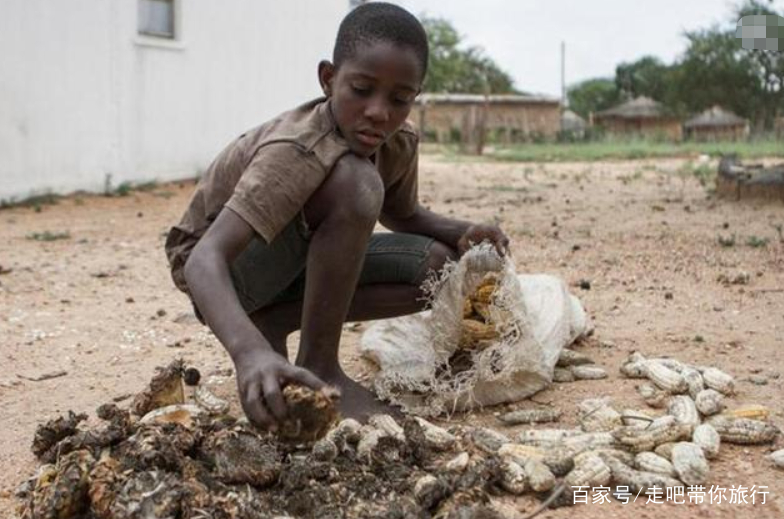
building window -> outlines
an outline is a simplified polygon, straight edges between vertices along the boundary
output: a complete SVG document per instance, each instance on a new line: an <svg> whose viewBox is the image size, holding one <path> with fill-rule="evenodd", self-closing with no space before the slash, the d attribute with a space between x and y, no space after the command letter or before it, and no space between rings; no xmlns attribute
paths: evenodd
<svg viewBox="0 0 784 519"><path fill-rule="evenodd" d="M138 34L173 39L175 38L175 0L138 0Z"/></svg>

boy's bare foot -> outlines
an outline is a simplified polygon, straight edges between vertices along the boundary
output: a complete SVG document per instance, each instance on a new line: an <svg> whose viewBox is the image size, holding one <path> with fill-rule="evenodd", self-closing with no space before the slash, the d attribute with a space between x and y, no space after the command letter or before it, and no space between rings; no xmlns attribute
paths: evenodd
<svg viewBox="0 0 784 519"><path fill-rule="evenodd" d="M379 400L372 392L341 372L331 377L323 377L323 380L328 384L339 387L341 394L339 406L342 418L353 418L363 423L367 422L369 417L376 414L389 414L397 418L402 417L401 413L398 409Z"/></svg>

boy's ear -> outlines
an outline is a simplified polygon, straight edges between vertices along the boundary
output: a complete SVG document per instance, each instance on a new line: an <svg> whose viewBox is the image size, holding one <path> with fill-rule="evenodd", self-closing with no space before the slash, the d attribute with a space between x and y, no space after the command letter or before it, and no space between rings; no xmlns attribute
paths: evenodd
<svg viewBox="0 0 784 519"><path fill-rule="evenodd" d="M333 88L332 86L336 71L335 67L329 60L322 60L318 66L318 75L320 84L323 92L326 97L331 97Z"/></svg>

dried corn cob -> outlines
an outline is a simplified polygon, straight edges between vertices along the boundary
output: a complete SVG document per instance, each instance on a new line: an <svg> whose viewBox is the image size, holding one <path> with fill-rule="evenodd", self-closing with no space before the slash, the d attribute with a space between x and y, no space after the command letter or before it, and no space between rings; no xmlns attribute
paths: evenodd
<svg viewBox="0 0 784 519"><path fill-rule="evenodd" d="M419 417L414 418L423 430L425 442L430 448L436 451L445 451L451 448L456 443L456 437L444 429L433 424Z"/></svg>
<svg viewBox="0 0 784 519"><path fill-rule="evenodd" d="M638 470L663 474L672 477L677 477L676 472L671 462L667 459L652 452L643 452L637 454L634 459L635 466Z"/></svg>
<svg viewBox="0 0 784 519"><path fill-rule="evenodd" d="M726 373L716 368L705 368L702 372L702 376L706 387L713 389L725 395L732 395L735 391L735 387L734 378Z"/></svg>
<svg viewBox="0 0 784 519"><path fill-rule="evenodd" d="M622 425L621 415L614 409L608 405L602 405L584 414L580 419L580 425L583 430L587 432L609 432Z"/></svg>
<svg viewBox="0 0 784 519"><path fill-rule="evenodd" d="M500 469L500 483L502 488L511 494L516 495L522 494L526 491L528 478L523 468L512 460L505 460L501 462Z"/></svg>
<svg viewBox="0 0 784 519"><path fill-rule="evenodd" d="M685 392L688 388L687 384L682 375L657 360L649 360L645 365L646 377L658 387L667 392L673 394L677 394Z"/></svg>
<svg viewBox="0 0 784 519"><path fill-rule="evenodd" d="M680 372L687 384L688 388L688 393L694 400L700 392L705 389L704 381L700 372L693 368L686 366Z"/></svg>
<svg viewBox="0 0 784 519"><path fill-rule="evenodd" d="M463 319L468 319L472 317L474 313L474 308L470 299L471 298L466 298L464 301L463 309L463 313L462 315Z"/></svg>
<svg viewBox="0 0 784 519"><path fill-rule="evenodd" d="M722 394L715 390L711 389L705 389L700 392L695 399L695 403L698 410L703 416L712 416L722 411L724 407L724 398Z"/></svg>
<svg viewBox="0 0 784 519"><path fill-rule="evenodd" d="M584 457L594 455L605 456L609 455L630 466L634 464L634 455L626 451L607 447L599 447L581 453L575 456L574 461L575 465L579 465Z"/></svg>
<svg viewBox="0 0 784 519"><path fill-rule="evenodd" d="M734 444L759 444L770 443L774 441L780 430L772 425L763 421L745 418L730 418L719 415L712 418L709 422L716 430L723 442Z"/></svg>
<svg viewBox="0 0 784 519"><path fill-rule="evenodd" d="M576 380L571 370L564 368L558 368L556 367L553 372L553 382L559 383L563 383L572 382Z"/></svg>
<svg viewBox="0 0 784 519"><path fill-rule="evenodd" d="M546 450L542 448L512 443L508 443L501 446L497 451L497 455L503 459L508 459L521 465L524 465L528 459L541 459L545 458Z"/></svg>
<svg viewBox="0 0 784 519"><path fill-rule="evenodd" d="M472 304L473 311L477 314L483 319L485 323L489 324L493 321L489 304L477 301L474 301Z"/></svg>
<svg viewBox="0 0 784 519"><path fill-rule="evenodd" d="M447 462L444 466L444 470L451 472L462 472L467 468L470 458L468 453L463 452L458 455Z"/></svg>
<svg viewBox="0 0 784 519"><path fill-rule="evenodd" d="M505 435L489 428L479 427L471 428L470 436L473 443L477 448L489 454L494 454L505 444L510 443L510 439Z"/></svg>
<svg viewBox="0 0 784 519"><path fill-rule="evenodd" d="M497 287L495 283L492 284L482 285L477 288L471 296L472 302L476 302L488 304L492 302Z"/></svg>
<svg viewBox="0 0 784 519"><path fill-rule="evenodd" d="M312 448L312 455L315 460L322 462L331 462L339 455L339 447L331 438L326 437L316 441Z"/></svg>
<svg viewBox="0 0 784 519"><path fill-rule="evenodd" d="M691 434L691 428L687 425L679 423L674 416L667 415L653 421L648 428L641 429L641 428L625 426L617 429L612 433L617 440L634 452L651 451L659 444L689 438Z"/></svg>
<svg viewBox="0 0 784 519"><path fill-rule="evenodd" d="M660 408L665 405L668 394L652 384L646 383L636 387L638 391L647 405L656 408Z"/></svg>
<svg viewBox="0 0 784 519"><path fill-rule="evenodd" d="M764 420L768 418L770 414L770 410L766 406L755 404L751 404L723 412L723 416L734 418L747 418L751 419Z"/></svg>
<svg viewBox="0 0 784 519"><path fill-rule="evenodd" d="M533 491L538 492L545 492L551 490L555 485L555 477L548 467L538 460L530 459L524 463L523 468L528 479L528 482Z"/></svg>
<svg viewBox="0 0 784 519"><path fill-rule="evenodd" d="M499 416L498 419L502 422L508 425L528 424L535 423L541 423L558 421L562 415L562 410L551 408L545 408L543 409L529 409L512 411Z"/></svg>
<svg viewBox="0 0 784 519"><path fill-rule="evenodd" d="M681 362L671 358L665 358L663 357L650 360L655 361L674 371L681 374L685 367Z"/></svg>
<svg viewBox="0 0 784 519"><path fill-rule="evenodd" d="M658 455L670 461L672 460L672 450L676 442L665 442L655 447L653 452Z"/></svg>
<svg viewBox="0 0 784 519"><path fill-rule="evenodd" d="M636 351L632 351L624 362L626 363L633 362L643 362L649 359L643 356L640 352Z"/></svg>
<svg viewBox="0 0 784 519"><path fill-rule="evenodd" d="M706 458L711 459L717 457L720 449L720 436L714 427L707 423L705 423L698 426L695 430L692 436L692 442L699 446L703 451Z"/></svg>
<svg viewBox="0 0 784 519"><path fill-rule="evenodd" d="M351 418L347 418L340 421L333 429L328 432L326 437L331 440L342 450L346 444L355 444L360 441L362 425L356 420Z"/></svg>
<svg viewBox="0 0 784 519"><path fill-rule="evenodd" d="M559 367L565 367L595 364L595 362L590 357L567 348L562 349L556 364Z"/></svg>
<svg viewBox="0 0 784 519"><path fill-rule="evenodd" d="M705 484L709 471L709 466L701 448L696 444L689 442L679 442L673 447L672 464L680 480L689 486Z"/></svg>
<svg viewBox="0 0 784 519"><path fill-rule="evenodd" d="M621 412L621 418L622 424L627 426L646 427L655 419L654 417L645 411L633 409L626 409Z"/></svg>
<svg viewBox="0 0 784 519"><path fill-rule="evenodd" d="M591 365L582 365L578 366L571 366L570 369L573 375L576 380L595 380L607 378L607 373L602 367Z"/></svg>
<svg viewBox="0 0 784 519"><path fill-rule="evenodd" d="M696 426L700 424L700 417L694 402L689 396L679 395L671 398L668 407L668 414L674 416L678 422L689 427L690 435Z"/></svg>
<svg viewBox="0 0 784 519"><path fill-rule="evenodd" d="M776 467L780 469L784 469L784 449L781 449L770 454L768 457L773 463Z"/></svg>
<svg viewBox="0 0 784 519"><path fill-rule="evenodd" d="M462 328L461 345L468 346L479 341L498 339L499 335L494 325L485 323L471 319L462 319Z"/></svg>
<svg viewBox="0 0 784 519"><path fill-rule="evenodd" d="M531 429L520 433L517 437L517 442L525 445L538 446L550 446L568 437L582 435L583 431L576 429Z"/></svg>
<svg viewBox="0 0 784 519"><path fill-rule="evenodd" d="M600 456L596 454L587 454L579 458L579 463L575 463L575 467L565 476L564 481L568 487L580 487L587 486L591 488L608 485L612 476L611 470Z"/></svg>
<svg viewBox="0 0 784 519"><path fill-rule="evenodd" d="M391 436L401 441L405 441L405 436L403 428L398 424L392 416L385 414L372 415L368 420L368 424L386 433L386 435Z"/></svg>
<svg viewBox="0 0 784 519"><path fill-rule="evenodd" d="M634 469L612 456L606 455L600 455L611 470L613 479L616 484L629 486L635 492L641 492L653 487L664 488L682 486L681 482L674 478L661 474L652 472L640 471Z"/></svg>
<svg viewBox="0 0 784 519"><path fill-rule="evenodd" d="M213 394L205 385L201 384L196 389L193 396L195 402L208 413L214 415L219 415L227 413L229 409L229 403Z"/></svg>
<svg viewBox="0 0 784 519"><path fill-rule="evenodd" d="M363 460L369 461L373 451L382 437L388 436L388 433L372 426L363 426L360 432L360 439L357 445L357 457Z"/></svg>
<svg viewBox="0 0 784 519"><path fill-rule="evenodd" d="M620 371L623 376L627 378L638 379L646 378L645 365L647 361L643 360L643 361L630 362L626 362L620 367Z"/></svg>

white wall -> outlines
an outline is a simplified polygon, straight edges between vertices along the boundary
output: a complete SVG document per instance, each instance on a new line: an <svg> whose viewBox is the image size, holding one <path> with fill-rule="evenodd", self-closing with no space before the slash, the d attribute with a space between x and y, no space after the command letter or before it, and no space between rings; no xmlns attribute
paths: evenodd
<svg viewBox="0 0 784 519"><path fill-rule="evenodd" d="M19 199L42 192L102 191L108 174L115 186L124 181L168 180L193 176L204 169L219 150L235 135L319 94L316 72L318 60L330 57L337 26L349 7L347 0L179 0L177 42L146 38L137 36L137 0L1 0L0 5L0 200Z"/></svg>

